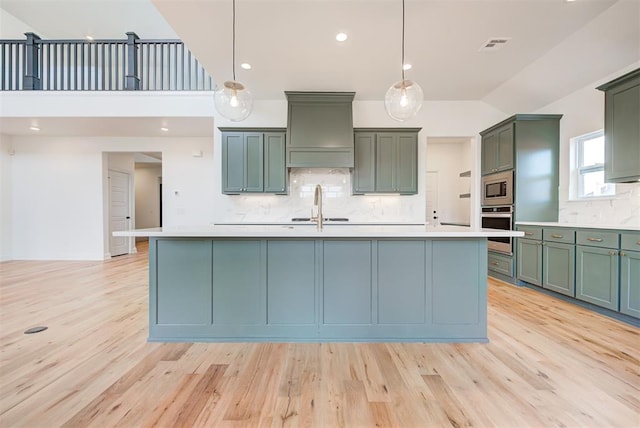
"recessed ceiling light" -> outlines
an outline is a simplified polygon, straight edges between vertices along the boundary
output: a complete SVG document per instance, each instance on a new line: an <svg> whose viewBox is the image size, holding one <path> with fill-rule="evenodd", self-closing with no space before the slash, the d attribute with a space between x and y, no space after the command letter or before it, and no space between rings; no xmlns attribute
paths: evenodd
<svg viewBox="0 0 640 428"><path fill-rule="evenodd" d="M337 34L336 35L335 37L338 42L342 42L346 41L348 37L346 33L341 32Z"/></svg>
<svg viewBox="0 0 640 428"><path fill-rule="evenodd" d="M164 132L168 132L169 130L169 128L167 127L161 127L160 130Z"/></svg>
<svg viewBox="0 0 640 428"><path fill-rule="evenodd" d="M252 67L249 63L242 63L241 65L241 69L242 68L246 70L250 70Z"/></svg>
<svg viewBox="0 0 640 428"><path fill-rule="evenodd" d="M410 70L412 67L412 65L407 63L405 63L402 68L404 69L402 70Z"/></svg>
<svg viewBox="0 0 640 428"><path fill-rule="evenodd" d="M40 131L40 127L36 126L37 125L33 125L28 128L32 131Z"/></svg>

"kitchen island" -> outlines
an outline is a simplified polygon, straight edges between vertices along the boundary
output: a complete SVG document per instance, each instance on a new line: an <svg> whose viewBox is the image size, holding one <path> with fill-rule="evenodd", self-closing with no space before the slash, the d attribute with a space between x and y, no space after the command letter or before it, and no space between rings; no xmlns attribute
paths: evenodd
<svg viewBox="0 0 640 428"><path fill-rule="evenodd" d="M487 236L522 236L521 231L477 230L461 227L395 226L327 226L321 231L310 225L285 225L212 226L187 229L147 229L119 232L120 236L149 236L149 341L414 341L487 342Z"/></svg>

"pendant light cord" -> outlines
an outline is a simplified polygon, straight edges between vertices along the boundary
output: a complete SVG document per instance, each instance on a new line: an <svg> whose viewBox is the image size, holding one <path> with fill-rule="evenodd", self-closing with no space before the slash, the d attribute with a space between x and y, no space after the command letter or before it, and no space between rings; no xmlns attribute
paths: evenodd
<svg viewBox="0 0 640 428"><path fill-rule="evenodd" d="M235 0L233 0L232 3L232 21L233 19L232 30L233 33L232 38L232 46L233 44L232 53L232 61L233 79L234 83L236 81L235 66L235 48L236 40L235 42L236 32L236 19L235 14L236 16L235 5Z"/></svg>
<svg viewBox="0 0 640 428"><path fill-rule="evenodd" d="M404 83L405 77L404 69L405 59L405 0L402 0L402 62L401 66L402 72L402 80Z"/></svg>

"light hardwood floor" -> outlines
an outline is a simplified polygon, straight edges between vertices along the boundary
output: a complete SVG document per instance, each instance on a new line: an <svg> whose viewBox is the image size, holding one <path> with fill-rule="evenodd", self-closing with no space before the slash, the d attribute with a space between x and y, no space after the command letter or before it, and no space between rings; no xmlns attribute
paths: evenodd
<svg viewBox="0 0 640 428"><path fill-rule="evenodd" d="M427 427L493 426L498 427L640 427L640 330L531 290L491 280L489 284L489 344L353 343L293 344L282 343L180 344L147 343L147 252L102 262L39 262L17 261L0 263L0 427L216 426ZM23 331L38 324L50 327L44 332L26 336Z"/></svg>

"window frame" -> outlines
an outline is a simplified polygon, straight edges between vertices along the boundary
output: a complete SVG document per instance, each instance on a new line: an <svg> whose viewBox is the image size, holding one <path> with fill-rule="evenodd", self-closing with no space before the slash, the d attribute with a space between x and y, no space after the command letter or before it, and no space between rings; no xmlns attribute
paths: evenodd
<svg viewBox="0 0 640 428"><path fill-rule="evenodd" d="M575 166L574 171L575 183L573 187L573 191L575 196L574 200L581 201L603 199L611 199L616 197L616 186L612 183L606 183L611 185L612 193L608 194L590 196L584 194L584 177L588 174L598 172L604 172L604 162L587 166L583 166L584 158L584 143L599 137L604 137L604 129L591 132L571 138L574 144L575 154L574 158Z"/></svg>

